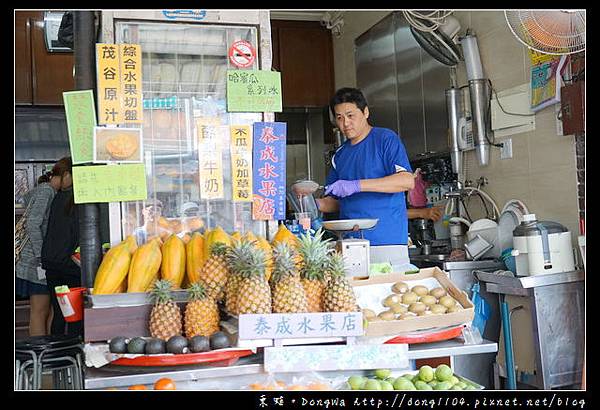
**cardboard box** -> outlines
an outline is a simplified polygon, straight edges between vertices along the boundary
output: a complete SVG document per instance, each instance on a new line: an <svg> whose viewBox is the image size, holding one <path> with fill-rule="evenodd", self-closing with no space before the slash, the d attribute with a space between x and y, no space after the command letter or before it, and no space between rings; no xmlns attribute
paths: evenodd
<svg viewBox="0 0 600 410"><path fill-rule="evenodd" d="M393 294L392 289L393 284L399 281L405 282L410 288L422 283L430 289L438 286L444 288L450 296L457 300L463 309L452 313L426 315L404 320L378 321L366 323L365 330L365 336L393 336L404 333L429 329L442 328L471 322L474 317L474 307L467 295L452 283L446 272L436 267L432 268L421 269L419 273L406 275L402 274L390 274L363 280L352 279L351 283L354 288L358 303L360 307L374 310L377 314L387 309L381 303L386 296Z"/></svg>

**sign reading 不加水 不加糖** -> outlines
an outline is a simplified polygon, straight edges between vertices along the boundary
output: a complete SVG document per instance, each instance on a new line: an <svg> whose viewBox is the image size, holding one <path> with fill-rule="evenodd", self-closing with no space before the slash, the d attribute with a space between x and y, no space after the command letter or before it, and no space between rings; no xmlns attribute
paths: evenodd
<svg viewBox="0 0 600 410"><path fill-rule="evenodd" d="M142 58L140 45L134 44L114 44L98 43L96 47L97 75L98 123L102 125L137 124L142 122L143 105L142 100Z"/></svg>
<svg viewBox="0 0 600 410"><path fill-rule="evenodd" d="M287 130L286 123L280 122L258 122L253 124L253 202L252 211L254 220L285 220L286 192L286 134Z"/></svg>
<svg viewBox="0 0 600 410"><path fill-rule="evenodd" d="M96 125L96 121L93 90L82 90L78 91L63 92L63 98L65 109L70 149L73 164L79 164L93 161L93 145L94 129Z"/></svg>
<svg viewBox="0 0 600 410"><path fill-rule="evenodd" d="M74 201L76 204L85 203L97 203L142 200L147 199L147 191L145 165L142 163L138 164L126 164L94 166L77 166L72 169L73 179Z"/></svg>
<svg viewBox="0 0 600 410"><path fill-rule="evenodd" d="M227 112L282 112L281 76L279 72L256 70L227 70Z"/></svg>
<svg viewBox="0 0 600 410"><path fill-rule="evenodd" d="M230 127L230 140L232 179L232 193L233 201L238 202L252 202L252 127L247 125L234 125Z"/></svg>

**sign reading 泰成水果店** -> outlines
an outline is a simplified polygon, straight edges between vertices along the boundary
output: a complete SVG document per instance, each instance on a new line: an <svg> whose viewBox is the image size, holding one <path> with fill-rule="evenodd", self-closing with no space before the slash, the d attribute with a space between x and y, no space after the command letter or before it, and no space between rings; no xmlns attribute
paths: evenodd
<svg viewBox="0 0 600 410"><path fill-rule="evenodd" d="M73 164L78 164L92 162L93 158L93 143L94 129L96 126L96 119L94 101L93 90L82 90L78 91L63 92L63 98L65 109L70 149Z"/></svg>
<svg viewBox="0 0 600 410"><path fill-rule="evenodd" d="M227 112L282 112L281 76L279 72L256 70L227 70Z"/></svg>
<svg viewBox="0 0 600 410"><path fill-rule="evenodd" d="M93 166L83 166L73 167L72 172L73 178L74 200L75 204L86 203L102 203L141 200L147 199L147 191L145 165L141 163L139 164L128 164Z"/></svg>
<svg viewBox="0 0 600 410"><path fill-rule="evenodd" d="M254 220L284 220L286 215L286 146L287 124L283 122L254 122L253 127L253 157L252 161L253 171L253 195L252 216Z"/></svg>
<svg viewBox="0 0 600 410"><path fill-rule="evenodd" d="M364 335L362 312L320 312L318 313L285 313L263 314L239 314L239 338L244 340L255 339L311 338L357 336Z"/></svg>

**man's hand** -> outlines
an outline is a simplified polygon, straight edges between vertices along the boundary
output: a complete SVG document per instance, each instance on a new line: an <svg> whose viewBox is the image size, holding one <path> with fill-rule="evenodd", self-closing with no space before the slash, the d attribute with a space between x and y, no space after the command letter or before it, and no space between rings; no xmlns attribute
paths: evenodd
<svg viewBox="0 0 600 410"><path fill-rule="evenodd" d="M426 210L426 219L429 219L435 222L439 220L442 216L443 210L439 207L434 207L430 208L425 208Z"/></svg>
<svg viewBox="0 0 600 410"><path fill-rule="evenodd" d="M324 193L326 195L332 194L335 196L342 198L352 195L360 191L360 180L338 180L332 184L327 187Z"/></svg>

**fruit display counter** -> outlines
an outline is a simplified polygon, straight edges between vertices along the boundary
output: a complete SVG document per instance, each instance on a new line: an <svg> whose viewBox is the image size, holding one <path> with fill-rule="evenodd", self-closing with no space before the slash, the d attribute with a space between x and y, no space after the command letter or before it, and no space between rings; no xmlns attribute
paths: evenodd
<svg viewBox="0 0 600 410"><path fill-rule="evenodd" d="M313 372L283 372L270 374L264 370L264 356L260 351L256 354L240 358L236 363L230 366L218 366L202 365L167 367L146 367L106 366L99 368L87 368L84 388L94 390L117 389L125 390L134 385L146 385L149 389L158 379L166 377L172 379L180 390L243 390L262 387L266 389L268 380L282 381L287 386L296 386L299 380L306 381L305 385L319 381L322 389L324 383L328 383L330 390L349 388L343 384L352 375L367 377L376 369L362 370L340 370ZM408 352L408 360L452 356L471 355L496 352L498 348L497 343L484 340L478 344L465 344L461 339L457 338L443 342L409 345ZM399 376L415 372L408 369L392 369L393 374Z"/></svg>

